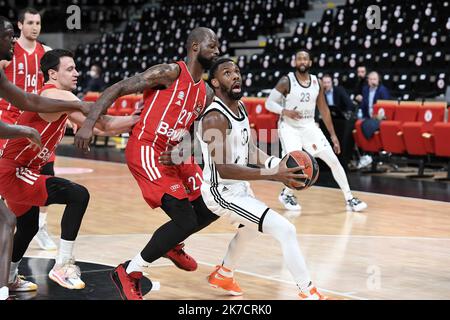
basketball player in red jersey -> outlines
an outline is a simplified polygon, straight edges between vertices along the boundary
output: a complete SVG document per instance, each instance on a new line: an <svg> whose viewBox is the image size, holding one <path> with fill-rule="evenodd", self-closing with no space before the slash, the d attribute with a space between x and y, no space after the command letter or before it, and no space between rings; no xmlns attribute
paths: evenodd
<svg viewBox="0 0 450 320"><path fill-rule="evenodd" d="M202 75L217 57L219 53L217 36L212 30L205 28L196 28L189 34L186 45L188 53L186 62L180 61L170 64L163 64L154 66L140 74L117 83L105 90L92 108L83 126L76 134L76 146L87 150L92 134L92 128L101 113L119 96L144 91L144 106L139 123L134 127L126 148L126 156L128 167L140 186L144 198L151 208L161 207L171 220L156 230L146 247L131 260L119 265L111 275L123 299L141 300L140 280L144 269L152 262L163 256L168 257L179 267L189 270L195 270L198 264L183 251L181 245L175 246L192 234L204 228L218 218L206 206L201 197L200 188L202 173L200 167L195 163L165 166L158 162L160 156L166 157L177 144L213 98L214 94L202 79Z"/></svg>
<svg viewBox="0 0 450 320"><path fill-rule="evenodd" d="M42 71L40 69L40 60L46 51L52 50L51 48L40 43L37 39L39 37L41 29L41 17L38 11L33 8L25 8L19 13L18 22L18 27L20 31L20 36L15 45L13 58L9 61L0 61L0 67L4 70L8 80L20 88L31 93L37 93L42 87L44 80ZM36 237L37 242L40 247L45 250L56 250L56 245L48 233L46 220L47 214L47 206L40 209L40 227ZM21 113L15 106L5 100L0 99L0 120L10 124L14 124ZM47 175L54 175L54 155L44 167L43 166L41 173ZM4 145L5 140L0 140L0 147Z"/></svg>
<svg viewBox="0 0 450 320"><path fill-rule="evenodd" d="M18 276L18 266L30 242L38 230L39 224L39 206L54 204L67 204L61 222L61 235L60 246L55 265L49 274L50 278L62 286L71 289L82 289L86 285L80 278L80 270L76 265L72 254L75 240L89 201L89 194L86 188L70 181L56 177L39 174L40 170L49 159L64 135L66 124L68 119L80 126L86 117L80 112L68 112L62 108L58 113L44 114L32 112L23 112L17 120L17 124L28 125L39 131L42 137L43 149L36 151L31 149L26 139L6 140L0 162L0 193L4 197L9 208L13 211L17 218L17 230L15 234L9 281L9 291L30 291L38 289L36 285ZM58 49L49 51L42 57L41 66L46 82L44 86L40 91L40 96L55 98L68 101L79 100L72 92L76 87L78 75L72 53L66 50ZM130 131L133 125L139 120L139 116L117 117L103 116L96 125L97 129L101 130L103 134L113 135Z"/></svg>
<svg viewBox="0 0 450 320"><path fill-rule="evenodd" d="M72 110L79 110L86 113L89 108L89 104L76 102L70 102L45 98L37 95L24 92L7 80L4 73L0 68L0 98L3 98L15 105L20 106L20 110L39 112L43 113L48 112L57 112L63 109ZM8 298L9 291L7 286L10 267L14 231L16 226L16 220L15 216L5 205L0 199L0 300ZM0 16L0 60L11 60L13 55L13 46L15 42L13 25L4 17ZM21 126L13 126L0 122L0 138L8 138L27 137L33 142L37 143L41 146L38 133L33 129Z"/></svg>

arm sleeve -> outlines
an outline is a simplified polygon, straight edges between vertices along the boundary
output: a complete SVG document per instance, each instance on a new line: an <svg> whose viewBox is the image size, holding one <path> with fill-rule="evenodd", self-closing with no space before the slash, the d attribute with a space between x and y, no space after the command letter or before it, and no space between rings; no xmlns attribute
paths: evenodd
<svg viewBox="0 0 450 320"><path fill-rule="evenodd" d="M274 113L281 114L283 109L282 104L282 103L284 96L278 90L274 89L273 89L270 94L265 103L265 105L266 109Z"/></svg>

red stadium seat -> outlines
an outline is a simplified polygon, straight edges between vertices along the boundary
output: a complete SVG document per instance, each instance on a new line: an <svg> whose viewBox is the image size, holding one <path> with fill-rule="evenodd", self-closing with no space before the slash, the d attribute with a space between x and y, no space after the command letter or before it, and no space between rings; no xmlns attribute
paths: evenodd
<svg viewBox="0 0 450 320"><path fill-rule="evenodd" d="M98 99L101 94L98 92L87 92L85 96L83 97L83 101L94 102Z"/></svg>
<svg viewBox="0 0 450 320"><path fill-rule="evenodd" d="M448 159L447 177L443 179L435 179L438 180L450 180L450 144L449 140L450 134L450 123L446 122L438 122L434 124L435 146L435 152L436 156L445 157Z"/></svg>
<svg viewBox="0 0 450 320"><path fill-rule="evenodd" d="M277 143L278 141L278 115L272 113L270 114L263 114L257 115L256 120L256 125L255 129L257 130L258 143L262 143L266 144Z"/></svg>
<svg viewBox="0 0 450 320"><path fill-rule="evenodd" d="M382 145L379 133L377 131L371 139L366 139L362 132L361 128L362 120L358 120L355 124L355 128L353 131L354 140L358 147L367 152L377 153L382 150ZM390 100L378 100L374 107L373 113L382 116L386 119L389 120L393 119L395 112L396 106L398 105L398 101Z"/></svg>
<svg viewBox="0 0 450 320"><path fill-rule="evenodd" d="M424 156L428 154L435 154L434 129L434 124L437 122L444 122L446 107L446 102L431 103L425 102L423 106L419 109L418 122L405 122L402 127L403 135L407 153L411 155L417 155Z"/></svg>
<svg viewBox="0 0 450 320"><path fill-rule="evenodd" d="M251 128L255 128L256 118L257 113L256 110L258 105L261 104L261 100L265 101L263 100L265 99L257 98L251 98L243 97L242 100L246 108L249 117L250 127Z"/></svg>
<svg viewBox="0 0 450 320"><path fill-rule="evenodd" d="M403 154L406 150L405 143L404 143L402 127L403 123L407 121L416 121L420 105L423 103L414 101L402 101L396 109L395 112L394 120L385 120L381 121L380 126L380 135L383 149L388 152L396 154Z"/></svg>
<svg viewBox="0 0 450 320"><path fill-rule="evenodd" d="M139 96L135 95L126 95L126 96L119 97L115 103L116 114L121 116L125 116L130 115L136 110L136 105L138 105L141 99Z"/></svg>
<svg viewBox="0 0 450 320"><path fill-rule="evenodd" d="M250 126L257 131L257 139L258 143L266 143L264 144L276 143L278 140L277 128L277 124L279 116L276 114L269 111L265 108L265 98L244 98L242 99L246 107L247 111L249 115Z"/></svg>

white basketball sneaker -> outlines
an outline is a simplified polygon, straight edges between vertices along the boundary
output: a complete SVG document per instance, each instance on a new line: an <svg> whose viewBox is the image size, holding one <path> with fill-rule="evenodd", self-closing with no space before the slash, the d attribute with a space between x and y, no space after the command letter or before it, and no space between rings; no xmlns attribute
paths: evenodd
<svg viewBox="0 0 450 320"><path fill-rule="evenodd" d="M353 197L353 198L347 201L346 207L347 211L351 211L358 212L366 209L368 206L366 203L355 197Z"/></svg>
<svg viewBox="0 0 450 320"><path fill-rule="evenodd" d="M50 270L49 275L50 278L61 286L70 289L82 289L85 287L85 283L80 279L81 273L80 268L75 264L75 260L72 259L61 265L55 264L52 270Z"/></svg>
<svg viewBox="0 0 450 320"><path fill-rule="evenodd" d="M287 210L297 211L301 210L301 207L296 198L295 195L291 194L285 193L285 189L283 189L278 198L279 200L284 206Z"/></svg>
<svg viewBox="0 0 450 320"><path fill-rule="evenodd" d="M12 292L25 292L36 291L38 287L36 284L30 281L25 280L25 277L21 275L16 274L16 275L13 282L8 284L9 291Z"/></svg>
<svg viewBox="0 0 450 320"><path fill-rule="evenodd" d="M47 229L47 224L45 224L41 227L40 227L38 232L35 237L36 240L38 244L41 249L50 251L52 250L56 250L57 246L50 236Z"/></svg>

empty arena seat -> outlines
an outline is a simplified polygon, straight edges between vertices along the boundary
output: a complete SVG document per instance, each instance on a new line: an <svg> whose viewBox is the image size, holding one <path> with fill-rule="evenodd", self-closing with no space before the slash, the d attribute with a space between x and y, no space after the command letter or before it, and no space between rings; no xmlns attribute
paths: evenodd
<svg viewBox="0 0 450 320"><path fill-rule="evenodd" d="M402 125L403 137L407 153L411 155L425 156L426 154L435 154L435 145L434 124L438 122L443 122L445 118L446 104L445 102L425 102L423 106L419 110L418 118L416 122L406 122Z"/></svg>
<svg viewBox="0 0 450 320"><path fill-rule="evenodd" d="M448 162L447 172L447 176L444 180L450 180L450 145L449 141L450 133L450 123L446 122L438 122L434 124L435 146L435 152L436 156L443 157L447 158Z"/></svg>
<svg viewBox="0 0 450 320"><path fill-rule="evenodd" d="M99 99L100 93L98 92L87 92L85 96L83 98L84 101L93 102L97 101L98 97Z"/></svg>
<svg viewBox="0 0 450 320"><path fill-rule="evenodd" d="M406 148L404 143L402 127L403 123L407 121L416 121L418 112L420 107L422 103L413 101L401 101L399 105L396 108L394 118L393 120L387 120L381 121L380 126L380 135L382 143L383 149L386 151L397 154L401 154L405 152Z"/></svg>
<svg viewBox="0 0 450 320"><path fill-rule="evenodd" d="M128 95L120 97L116 100L114 109L116 114L121 116L125 116L130 115L136 110L137 105L141 100L140 96L136 95Z"/></svg>

